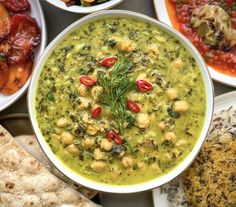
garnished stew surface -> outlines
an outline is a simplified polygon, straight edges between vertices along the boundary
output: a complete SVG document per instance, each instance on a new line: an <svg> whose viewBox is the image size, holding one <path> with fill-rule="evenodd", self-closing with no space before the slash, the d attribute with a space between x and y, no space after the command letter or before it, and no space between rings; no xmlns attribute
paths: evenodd
<svg viewBox="0 0 236 207"><path fill-rule="evenodd" d="M204 83L199 69L195 61L187 50L181 45L179 41L155 26L136 20L120 18L109 18L87 24L69 35L59 44L49 57L45 64L39 79L36 94L36 108L37 118L41 131L52 150L63 163L77 173L88 178L99 182L122 185L127 185L147 181L167 173L175 167L189 154L198 138L203 126L205 116L206 102Z"/></svg>

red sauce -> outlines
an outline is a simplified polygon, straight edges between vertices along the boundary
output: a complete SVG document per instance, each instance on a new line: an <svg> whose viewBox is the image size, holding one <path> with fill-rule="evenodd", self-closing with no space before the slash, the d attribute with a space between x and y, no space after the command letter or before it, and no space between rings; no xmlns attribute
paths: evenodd
<svg viewBox="0 0 236 207"><path fill-rule="evenodd" d="M179 31L184 35L194 44L201 54L205 60L208 65L212 67L216 70L222 73L236 77L236 45L228 51L225 51L221 49L213 49L204 43L202 38L198 35L194 29L190 27L191 11L195 8L206 4L210 2L210 0L166 0L167 9L169 17L174 28ZM213 2L223 2L230 14L232 22L232 28L236 29L236 12L231 9L236 7L236 0L216 0Z"/></svg>

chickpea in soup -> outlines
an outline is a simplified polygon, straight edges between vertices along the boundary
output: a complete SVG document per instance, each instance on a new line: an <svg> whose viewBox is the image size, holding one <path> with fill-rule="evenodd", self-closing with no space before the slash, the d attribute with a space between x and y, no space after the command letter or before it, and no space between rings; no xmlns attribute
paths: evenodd
<svg viewBox="0 0 236 207"><path fill-rule="evenodd" d="M204 124L206 105L204 82L199 69L195 60L180 42L170 35L153 25L132 19L120 18L106 18L83 26L69 35L56 47L47 60L45 64L39 79L36 94L36 110L38 123L44 137L57 157L68 167L77 173L92 180L104 183L120 185L128 185L147 181L166 174L182 162L191 151L198 138Z"/></svg>

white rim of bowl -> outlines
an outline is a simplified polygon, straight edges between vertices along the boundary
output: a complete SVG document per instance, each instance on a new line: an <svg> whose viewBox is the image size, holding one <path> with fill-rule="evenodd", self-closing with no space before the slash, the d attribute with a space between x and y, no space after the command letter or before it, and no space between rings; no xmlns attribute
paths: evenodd
<svg viewBox="0 0 236 207"><path fill-rule="evenodd" d="M109 9L117 5L123 1L125 0L111 0L107 2L97 5L89 7L84 7L76 5L68 7L65 4L65 3L60 0L46 0L47 2L56 7L65 11L69 11L69 12L85 14L91 13L103 10Z"/></svg>
<svg viewBox="0 0 236 207"><path fill-rule="evenodd" d="M44 49L46 48L47 40L47 32L46 23L43 11L40 3L39 0L35 0L35 4L37 4L39 9L40 18L42 22L42 26L40 27L41 31L41 39L40 48L38 49L39 57L36 59L34 59L33 71L36 67L37 62L40 58L40 57L43 53ZM11 96L13 97L8 103L2 106L0 106L0 112L1 112L13 104L22 97L25 93L29 85L32 75L31 73L31 75L27 81L21 89L14 94L10 95Z"/></svg>
<svg viewBox="0 0 236 207"><path fill-rule="evenodd" d="M71 25L55 38L46 49L44 54L38 63L36 69L33 74L28 93L28 108L31 122L36 135L41 146L46 155L50 159L57 169L72 180L80 184L89 188L105 192L116 193L131 193L149 190L160 186L172 180L186 169L192 162L198 153L207 135L213 115L214 97L213 85L208 71L204 61L196 49L185 37L168 26L149 17L138 13L120 10L111 10L96 13L86 16ZM195 59L201 71L202 76L204 80L206 96L208 99L205 114L205 119L201 134L196 143L196 144L188 156L179 164L167 174L152 180L132 185L125 185L121 186L117 185L105 184L94 181L77 174L62 163L51 150L44 138L39 128L36 117L35 107L36 87L39 77L47 58L58 44L72 32L87 23L101 19L108 18L110 17L116 17L136 19L139 21L147 22L159 28L178 39L193 56Z"/></svg>

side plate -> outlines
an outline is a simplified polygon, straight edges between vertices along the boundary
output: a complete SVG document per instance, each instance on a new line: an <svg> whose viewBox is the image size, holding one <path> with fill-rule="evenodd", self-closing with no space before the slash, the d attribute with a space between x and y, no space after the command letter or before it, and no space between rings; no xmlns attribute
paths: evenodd
<svg viewBox="0 0 236 207"><path fill-rule="evenodd" d="M39 0L29 0L29 2L31 6L31 10L28 14L36 19L37 22L41 30L41 43L38 47L36 51L34 53L35 58L34 61L34 65L35 67L36 63L43 52L46 46L47 38L46 24L44 16ZM14 94L13 95L9 95L7 96L0 93L0 112L2 111L17 101L26 91L28 87L30 81L30 77L29 79L21 89Z"/></svg>
<svg viewBox="0 0 236 207"><path fill-rule="evenodd" d="M172 25L167 11L166 6L165 0L153 0L154 2L154 6L156 13L157 17L161 22L165 23L170 26L172 27ZM217 71L211 67L208 66L209 71L212 78L213 79L216 81L229 86L236 87L236 77L226 75Z"/></svg>

